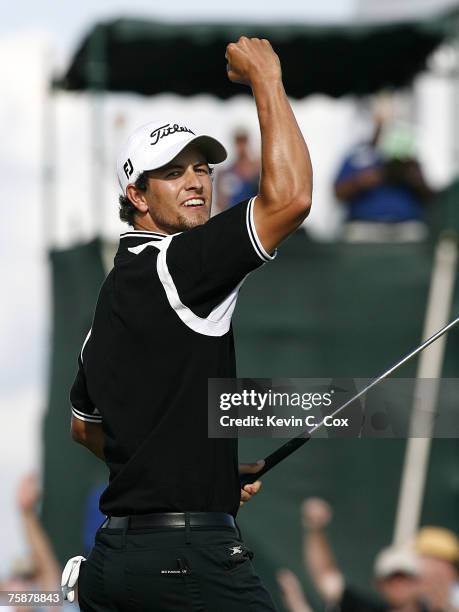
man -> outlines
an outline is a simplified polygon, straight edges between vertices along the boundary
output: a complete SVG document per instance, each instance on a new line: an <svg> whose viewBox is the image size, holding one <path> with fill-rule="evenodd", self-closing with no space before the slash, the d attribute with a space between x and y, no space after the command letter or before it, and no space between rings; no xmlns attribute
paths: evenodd
<svg viewBox="0 0 459 612"><path fill-rule="evenodd" d="M421 589L432 610L459 611L459 538L451 531L442 527L430 526L423 526L415 538L415 547L420 558L422 575L421 576Z"/></svg>
<svg viewBox="0 0 459 612"><path fill-rule="evenodd" d="M220 212L256 195L258 188L260 167L259 169L259 159L254 159L250 151L249 135L247 131L243 129L238 129L234 135L235 160L229 167L219 172L217 176L216 185L216 204L215 208Z"/></svg>
<svg viewBox="0 0 459 612"><path fill-rule="evenodd" d="M376 557L374 565L374 575L375 587L382 599L379 603L368 594L346 584L345 578L336 564L325 530L332 517L331 507L323 500L318 498L310 498L303 503L303 524L305 529L304 546L304 559L314 584L330 610L360 612L382 612L386 611L409 612L421 612L426 609L421 600L421 587L419 562L417 556L410 549L391 547L383 549Z"/></svg>
<svg viewBox="0 0 459 612"><path fill-rule="evenodd" d="M213 187L208 163L221 163L227 155L221 144L207 136L197 136L186 123L156 122L140 128L130 138L118 161L118 176L122 190L120 216L135 228L122 236L113 268L101 290L92 326L79 357L79 371L71 393L73 437L107 462L111 480L100 501L101 511L109 517L97 534L96 544L87 561L80 566L79 595L81 610L204 610L215 612L273 611L273 605L250 564L251 556L233 522L241 500L236 441L207 438L207 380L212 377L236 376L231 320L239 288L247 274L273 258L275 249L307 216L311 201L311 168L308 152L283 88L279 60L267 40L241 38L227 47L228 75L231 81L244 83L252 87L258 112L262 141L262 168L259 195L209 220ZM258 489L252 486L242 492L242 502Z"/></svg>
<svg viewBox="0 0 459 612"><path fill-rule="evenodd" d="M350 242L412 242L422 240L426 234L426 227L423 219L425 206L431 199L432 193L424 178L420 165L415 156L414 144L406 127L394 126L381 138L385 117L379 114L375 116L375 130L371 141L357 144L345 158L335 180L335 195L347 207L347 222L344 229L345 239ZM378 146L380 139L383 143Z"/></svg>

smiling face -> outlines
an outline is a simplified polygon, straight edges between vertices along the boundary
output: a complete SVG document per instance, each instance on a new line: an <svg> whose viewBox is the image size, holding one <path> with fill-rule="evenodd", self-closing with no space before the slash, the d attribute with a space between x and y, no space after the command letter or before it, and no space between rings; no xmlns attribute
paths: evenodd
<svg viewBox="0 0 459 612"><path fill-rule="evenodd" d="M168 164L158 169L149 171L149 177L146 191L142 191L130 184L127 189L128 196L137 210L134 228L170 234L187 230L206 223L210 215L212 195L212 183L209 166L204 156L196 147L191 144L180 153Z"/></svg>

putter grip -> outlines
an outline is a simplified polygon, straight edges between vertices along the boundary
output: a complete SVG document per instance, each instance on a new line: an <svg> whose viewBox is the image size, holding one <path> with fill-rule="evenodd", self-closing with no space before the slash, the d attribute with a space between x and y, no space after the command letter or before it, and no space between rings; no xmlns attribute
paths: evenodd
<svg viewBox="0 0 459 612"><path fill-rule="evenodd" d="M264 459L265 464L261 470L254 474L243 474L240 479L241 484L241 488L246 485L254 482L291 454L306 443L310 439L310 435L306 432L300 436L293 438L280 447Z"/></svg>

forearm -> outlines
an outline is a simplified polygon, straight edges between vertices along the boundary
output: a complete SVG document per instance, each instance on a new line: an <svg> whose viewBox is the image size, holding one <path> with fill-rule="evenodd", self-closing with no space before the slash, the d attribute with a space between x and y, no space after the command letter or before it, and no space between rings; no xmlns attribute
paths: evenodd
<svg viewBox="0 0 459 612"><path fill-rule="evenodd" d="M253 207L253 214L257 236L266 251L271 252L300 225L310 210L312 193L312 169L308 150L284 90L279 59L268 41L264 39L241 37L237 43L229 43L226 54L228 62L227 68L229 80L250 85L255 99L261 135L262 152L260 185L258 196Z"/></svg>
<svg viewBox="0 0 459 612"><path fill-rule="evenodd" d="M71 431L72 437L74 441L84 446L101 460L105 461L104 452L104 435L102 425L86 422L72 417Z"/></svg>
<svg viewBox="0 0 459 612"><path fill-rule="evenodd" d="M36 514L33 510L23 510L21 514L26 540L30 549L37 571L39 587L43 590L54 590L58 587L60 580L60 568L48 537L45 532Z"/></svg>
<svg viewBox="0 0 459 612"><path fill-rule="evenodd" d="M283 597L285 607L291 612L312 612L311 608L306 600L300 583L296 575L288 569L278 571L277 578Z"/></svg>
<svg viewBox="0 0 459 612"><path fill-rule="evenodd" d="M346 202L365 190L360 184L358 178L351 178L340 182L336 184L335 189L335 194L337 198L341 201Z"/></svg>
<svg viewBox="0 0 459 612"><path fill-rule="evenodd" d="M345 201L350 199L359 194L379 186L383 183L385 179L383 170L378 167L372 167L360 171L354 175L338 182L335 187L335 193L338 198Z"/></svg>
<svg viewBox="0 0 459 612"><path fill-rule="evenodd" d="M342 577L337 566L331 549L323 529L308 529L305 534L304 539L304 561L314 583L316 588L326 600L330 600L337 599L340 594L334 587L337 581L336 578Z"/></svg>
<svg viewBox="0 0 459 612"><path fill-rule="evenodd" d="M105 461L103 449L103 440L95 436L93 438L92 436L84 440L76 440L76 442L82 445L95 455L97 457L103 461Z"/></svg>
<svg viewBox="0 0 459 612"><path fill-rule="evenodd" d="M294 115L280 78L273 81L259 81L251 84L256 104L261 134L262 154L262 163L260 183L260 194L264 205L274 212L289 206L297 206L299 215L304 218L309 210L312 194L312 169L308 149Z"/></svg>

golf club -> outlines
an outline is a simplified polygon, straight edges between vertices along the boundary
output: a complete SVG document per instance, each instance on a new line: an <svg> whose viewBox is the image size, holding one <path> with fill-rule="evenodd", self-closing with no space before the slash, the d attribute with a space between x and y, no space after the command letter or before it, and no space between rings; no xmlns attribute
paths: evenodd
<svg viewBox="0 0 459 612"><path fill-rule="evenodd" d="M262 469L255 474L246 474L241 477L241 487L254 482L303 445L311 438L312 434L323 426L323 420L309 430L305 431L291 439L265 458L265 463ZM459 316L430 337L420 345L397 362L380 375L372 380L369 384L335 410L330 416L331 419L336 416L353 402L365 394L376 385L434 342L459 322Z"/></svg>

